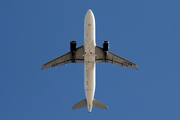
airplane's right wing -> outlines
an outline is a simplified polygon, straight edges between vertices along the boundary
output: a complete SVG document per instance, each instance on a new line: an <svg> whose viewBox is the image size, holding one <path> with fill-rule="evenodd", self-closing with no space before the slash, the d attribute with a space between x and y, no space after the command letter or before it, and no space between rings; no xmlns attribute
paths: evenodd
<svg viewBox="0 0 180 120"><path fill-rule="evenodd" d="M96 46L95 49L95 53L96 57L95 60L96 58L96 63L104 63L108 62L109 63L118 65L124 67L128 67L136 69L138 69L137 65L136 64L129 61L123 58L112 53L108 51L108 53L106 57L103 50L104 49L98 46Z"/></svg>

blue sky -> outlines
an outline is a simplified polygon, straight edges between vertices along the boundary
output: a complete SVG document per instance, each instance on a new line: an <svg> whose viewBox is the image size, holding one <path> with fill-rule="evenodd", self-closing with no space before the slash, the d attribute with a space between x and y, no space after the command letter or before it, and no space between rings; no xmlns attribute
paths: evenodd
<svg viewBox="0 0 180 120"><path fill-rule="evenodd" d="M179 63L180 59L180 21L180 0L174 0L114 0L113 2L106 0L100 1L90 0L84 1L56 0L52 1L44 0L20 0L16 1L10 0L0 0L0 61L1 65L0 72L0 120L37 120L41 119L45 120L60 119L64 120L77 119L85 119L89 120L104 119L135 120L180 120L180 75L179 71L180 65ZM61 66L55 69L51 68L44 70L40 70L43 64L70 51L70 41L77 41L77 46L81 46L84 42L84 18L88 9L92 9L95 16L96 24L96 44L101 47L103 42L107 40L110 42L110 51L120 56L137 64L140 70L131 69L109 64L96 64L96 87L95 98L108 106L108 110L93 108L92 113L89 114L87 108L72 110L72 106L85 98L84 87L84 64L69 64L66 66Z"/></svg>

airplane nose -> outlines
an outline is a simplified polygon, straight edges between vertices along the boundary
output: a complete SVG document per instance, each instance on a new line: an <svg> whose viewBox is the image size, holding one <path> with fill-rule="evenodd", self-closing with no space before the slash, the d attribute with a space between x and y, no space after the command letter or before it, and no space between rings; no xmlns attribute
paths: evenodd
<svg viewBox="0 0 180 120"><path fill-rule="evenodd" d="M92 10L90 8L88 11L89 14L92 14Z"/></svg>
<svg viewBox="0 0 180 120"><path fill-rule="evenodd" d="M86 16L92 17L93 15L93 13L91 9L90 8L87 12Z"/></svg>
<svg viewBox="0 0 180 120"><path fill-rule="evenodd" d="M85 26L87 26L88 28L88 26L91 22L91 26L95 27L95 20L94 15L91 9L89 9L86 14L85 18L84 22L85 20Z"/></svg>

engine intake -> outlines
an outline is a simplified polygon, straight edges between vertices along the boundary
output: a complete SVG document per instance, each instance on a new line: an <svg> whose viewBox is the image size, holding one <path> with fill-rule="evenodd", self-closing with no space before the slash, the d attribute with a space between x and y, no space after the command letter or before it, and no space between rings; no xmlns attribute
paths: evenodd
<svg viewBox="0 0 180 120"><path fill-rule="evenodd" d="M109 49L109 41L104 41L103 44L103 51L108 51Z"/></svg>
<svg viewBox="0 0 180 120"><path fill-rule="evenodd" d="M104 41L103 44L103 49L105 56L105 60L108 54L109 46L109 41Z"/></svg>
<svg viewBox="0 0 180 120"><path fill-rule="evenodd" d="M70 44L70 48L72 55L73 57L76 51L76 41L71 41Z"/></svg>

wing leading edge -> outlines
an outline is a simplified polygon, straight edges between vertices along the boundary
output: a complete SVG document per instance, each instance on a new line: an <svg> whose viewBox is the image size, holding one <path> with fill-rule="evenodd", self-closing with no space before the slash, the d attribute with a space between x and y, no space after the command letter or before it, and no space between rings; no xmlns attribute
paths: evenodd
<svg viewBox="0 0 180 120"><path fill-rule="evenodd" d="M42 66L42 70L47 68L61 66L61 65L65 65L69 63L84 63L84 56L83 58L84 50L84 46L79 46L81 47L77 48L74 56L73 57L71 52L69 52L51 61L46 63Z"/></svg>
<svg viewBox="0 0 180 120"><path fill-rule="evenodd" d="M107 52L109 53L105 56L103 49L104 48L102 48L98 46L96 46L95 49L96 54L95 52L96 57L95 60L96 58L96 63L108 63L106 62L117 65L124 67L128 67L136 69L138 69L137 65L136 64L129 61L110 52Z"/></svg>

